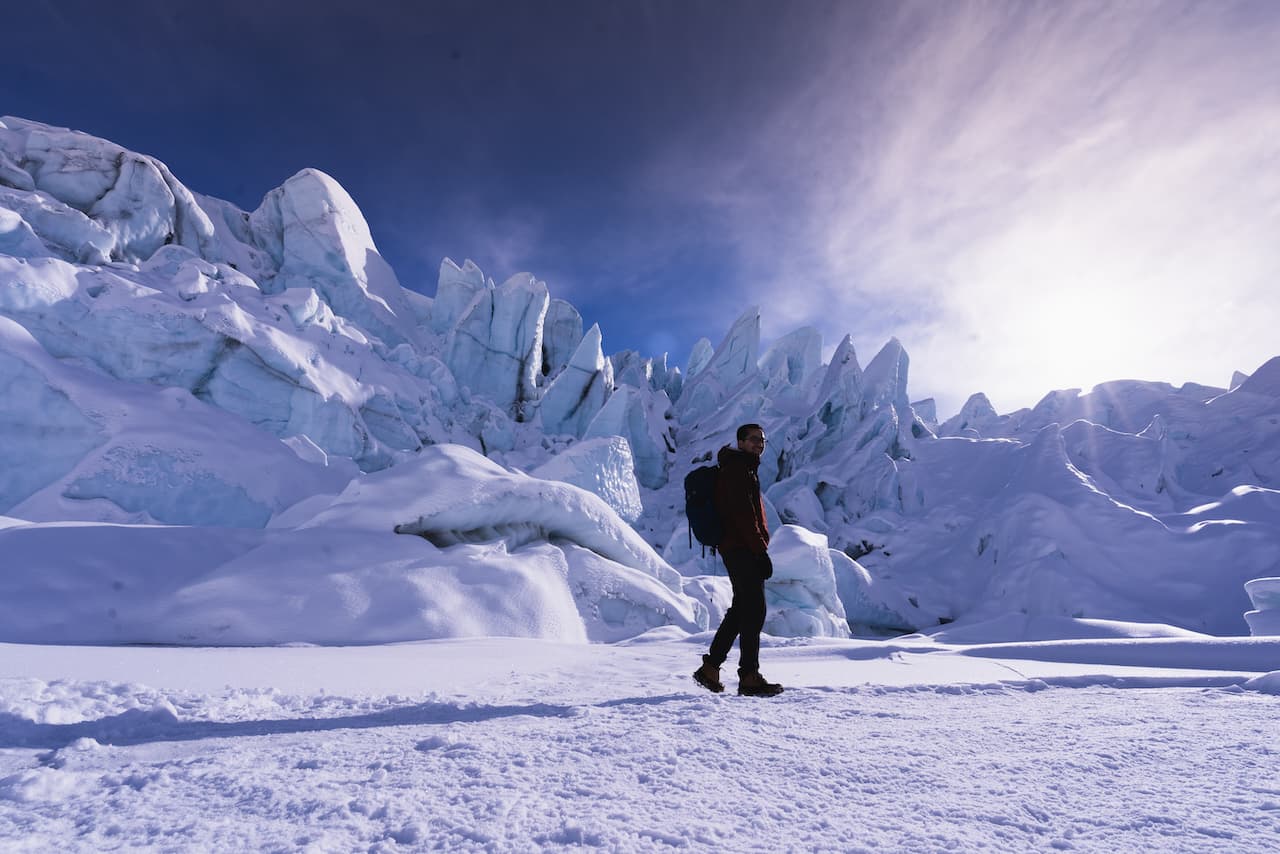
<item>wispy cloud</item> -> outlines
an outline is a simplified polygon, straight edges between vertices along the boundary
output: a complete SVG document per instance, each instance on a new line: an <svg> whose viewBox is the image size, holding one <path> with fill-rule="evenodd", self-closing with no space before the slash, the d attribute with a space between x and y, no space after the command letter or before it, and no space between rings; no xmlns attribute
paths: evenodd
<svg viewBox="0 0 1280 854"><path fill-rule="evenodd" d="M724 216L776 335L804 322L820 327L829 342L851 330L865 362L889 335L899 336L912 356L912 393L937 395L942 413L953 412L970 392L986 391L1001 410L1031 404L1047 390L1127 377L1226 384L1233 369L1251 370L1279 350L1280 296L1280 87L1280 7L1266 3L913 3L885 5L882 17L826 25L809 84L781 93L740 155L696 166L698 191Z"/></svg>

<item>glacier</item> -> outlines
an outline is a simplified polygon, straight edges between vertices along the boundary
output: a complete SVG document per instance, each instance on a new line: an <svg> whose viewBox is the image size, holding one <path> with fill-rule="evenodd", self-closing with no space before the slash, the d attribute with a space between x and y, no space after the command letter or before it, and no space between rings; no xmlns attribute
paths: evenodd
<svg viewBox="0 0 1280 854"><path fill-rule="evenodd" d="M680 370L666 354L608 353L605 332L528 271L496 283L471 261L441 260L434 298L401 287L352 197L328 174L303 168L249 212L187 188L161 161L81 132L3 116L0 126L0 584L0 640L32 642L226 644L365 643L490 634L613 643L666 625L693 634L713 626L728 604L728 582L718 561L690 544L680 485L747 421L761 422L771 438L760 471L774 541L776 575L768 586L770 635L838 637L921 633L981 640L983 632L1067 635L1275 632L1273 604L1252 608L1244 583L1274 577L1280 564L1280 356L1220 388L1128 380L1050 392L1034 407L1002 415L980 391L942 422L932 400L910 401L908 352L892 338L863 367L849 334L824 364L822 335L802 327L762 348L759 306L728 319L718 347L701 338Z"/></svg>

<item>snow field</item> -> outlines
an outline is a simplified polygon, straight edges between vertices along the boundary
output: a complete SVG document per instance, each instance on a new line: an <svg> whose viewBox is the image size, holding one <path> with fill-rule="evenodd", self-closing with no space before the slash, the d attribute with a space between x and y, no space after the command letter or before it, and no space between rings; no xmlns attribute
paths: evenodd
<svg viewBox="0 0 1280 854"><path fill-rule="evenodd" d="M396 850L400 847L495 851L578 845L610 849L933 851L954 850L1170 850L1237 851L1280 838L1280 792L1266 740L1275 704L1258 695L1211 690L1152 691L991 688L969 692L794 689L786 702L764 705L739 698L711 699L687 691L580 706L416 703L329 719L329 728L313 717L271 725L250 719L140 744L108 747L82 738L57 751L4 750L0 831L10 840L49 845L68 839L72 850ZM333 714L333 706L303 712Z"/></svg>
<svg viewBox="0 0 1280 854"><path fill-rule="evenodd" d="M35 665L51 674L86 668L153 674L159 688L133 683L25 676L0 680L0 840L5 850L520 851L584 847L608 850L1071 851L1260 851L1280 848L1274 692L1248 690L1248 674L1220 672L1215 687L1202 687L1204 672L1147 667L1146 681L1116 676L1127 669L957 657L939 648L915 654L856 643L772 642L764 651L765 673L789 686L780 699L738 698L732 668L724 670L729 694L707 695L688 678L705 637L684 641L582 646L493 639L390 647L264 650L87 649L87 663L65 649L35 648ZM245 671L240 686L209 690L171 685L212 680L232 660ZM287 691L263 687L282 663L292 661ZM400 692L345 693L368 677ZM350 675L352 658L364 661L365 676ZM182 673L181 663L204 666L204 675ZM23 648L0 646L0 657L11 658Z"/></svg>

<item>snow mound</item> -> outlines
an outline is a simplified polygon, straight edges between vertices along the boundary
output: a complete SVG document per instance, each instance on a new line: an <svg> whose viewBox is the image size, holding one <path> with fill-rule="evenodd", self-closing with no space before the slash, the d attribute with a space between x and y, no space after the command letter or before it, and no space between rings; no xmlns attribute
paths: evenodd
<svg viewBox="0 0 1280 854"><path fill-rule="evenodd" d="M1251 579L1243 585L1254 609L1246 612L1244 616L1249 626L1251 635L1258 636L1280 635L1280 578L1274 577Z"/></svg>
<svg viewBox="0 0 1280 854"><path fill-rule="evenodd" d="M1260 676L1256 677L1246 681L1243 685L1244 688L1267 694L1276 695L1280 696L1280 671L1273 671Z"/></svg>
<svg viewBox="0 0 1280 854"><path fill-rule="evenodd" d="M532 476L547 480L557 480L578 486L599 496L627 523L635 522L643 512L640 493L635 474L635 466L630 447L625 438L617 436L588 440L575 444L546 463L530 472Z"/></svg>
<svg viewBox="0 0 1280 854"><path fill-rule="evenodd" d="M555 538L572 541L607 558L649 574L674 591L679 591L679 575L598 496L567 483L543 480L509 470L471 450L457 445L440 445L427 448L393 468L354 480L330 505L300 527L338 527L419 535L442 547L459 543L503 540L512 549L531 541Z"/></svg>
<svg viewBox="0 0 1280 854"><path fill-rule="evenodd" d="M380 643L436 638L491 636L534 637L567 642L586 642L587 636L568 585L566 561L559 549L541 542L509 553L504 543L464 545L445 550L415 538L372 535L365 531L310 529L273 533L258 546L224 565L208 577L178 591L155 629L158 634L183 644L252 645L304 642L323 644Z"/></svg>
<svg viewBox="0 0 1280 854"><path fill-rule="evenodd" d="M931 640L951 644L974 644L999 642L1142 638L1206 638L1211 636L1163 624L1081 619L1039 615L1007 614L988 620L973 622L957 622L926 634Z"/></svg>
<svg viewBox="0 0 1280 854"><path fill-rule="evenodd" d="M764 631L776 636L850 637L850 631L844 607L838 595L835 572L826 537L792 525L783 525L771 538L769 551L774 567L774 576L765 586L768 610Z"/></svg>
<svg viewBox="0 0 1280 854"><path fill-rule="evenodd" d="M577 487L512 472L465 448L440 445L391 470L356 478L339 496L316 496L301 503L308 519L266 529L18 522L0 530L0 549L9 559L0 580L0 639L24 642L91 643L268 644L296 642L343 644L476 636L536 637L571 642L620 640L662 625L693 633L708 627L706 607L682 593L679 577L602 499ZM277 520L305 514L296 508Z"/></svg>

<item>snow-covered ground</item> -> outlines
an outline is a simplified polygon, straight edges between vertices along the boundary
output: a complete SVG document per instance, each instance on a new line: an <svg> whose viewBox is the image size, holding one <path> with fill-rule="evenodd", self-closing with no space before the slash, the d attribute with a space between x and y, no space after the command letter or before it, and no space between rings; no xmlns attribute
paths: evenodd
<svg viewBox="0 0 1280 854"><path fill-rule="evenodd" d="M7 851L197 850L318 851L470 850L521 851L568 847L632 850L1034 851L1280 851L1280 746L1274 736L1280 697L1280 639L1120 639L958 647L927 641L767 640L764 673L788 686L780 698L745 698L729 693L708 695L688 677L709 637L662 629L613 645L489 638L361 647L207 648L0 646L0 847Z"/></svg>
<svg viewBox="0 0 1280 854"><path fill-rule="evenodd" d="M981 393L941 422L932 400L910 400L907 352L892 338L863 368L847 335L824 364L819 332L798 328L761 352L761 312L747 307L715 346L702 338L682 369L630 350L606 355L605 334L528 272L496 284L473 264L442 261L434 299L401 288L354 201L329 175L303 168L250 212L189 190L162 162L83 133L3 116L0 146L0 850L534 850L542 848L900 851L1280 851L1280 777L1273 735L1280 676L1280 356L1218 388L1130 380L1050 393L1035 407L1001 415ZM707 695L688 678L730 599L723 568L688 539L681 482L750 420L771 437L759 471L773 537L764 673L789 687L773 700Z"/></svg>

